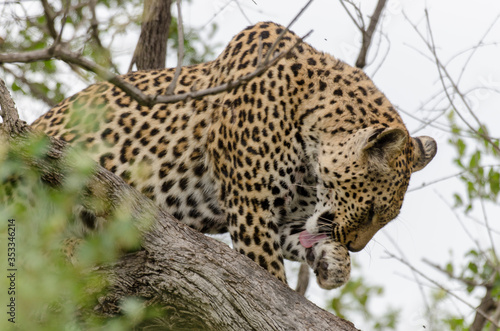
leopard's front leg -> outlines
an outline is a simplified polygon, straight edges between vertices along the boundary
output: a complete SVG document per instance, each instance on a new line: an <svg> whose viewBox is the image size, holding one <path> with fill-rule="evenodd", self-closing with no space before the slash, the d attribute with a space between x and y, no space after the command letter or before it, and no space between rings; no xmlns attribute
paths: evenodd
<svg viewBox="0 0 500 331"><path fill-rule="evenodd" d="M268 205L267 198L263 199L259 199L260 205L252 204L248 206L244 203L232 207L228 213L228 224L234 248L241 253L247 256L286 284L286 278L283 260L283 255L279 240L279 231L275 221L275 217L271 210L265 210Z"/></svg>

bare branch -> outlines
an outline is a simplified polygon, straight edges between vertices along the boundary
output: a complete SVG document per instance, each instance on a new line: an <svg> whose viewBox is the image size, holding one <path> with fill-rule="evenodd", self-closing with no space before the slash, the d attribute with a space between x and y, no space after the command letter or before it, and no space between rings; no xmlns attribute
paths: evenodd
<svg viewBox="0 0 500 331"><path fill-rule="evenodd" d="M418 29L415 24L411 22L403 11L403 15L418 35L426 45L434 57L434 61L437 67L441 84L449 102L454 111L456 112L459 117L470 130L490 144L496 152L500 154L500 149L488 134L480 132L471 125L460 112L448 90L445 79L450 83L454 91L459 97L465 107L479 126L481 128L486 132L486 128L477 117L467 101L464 95L443 64L440 60L435 47L434 39L427 10L425 10L426 19L430 41L426 39Z"/></svg>
<svg viewBox="0 0 500 331"><path fill-rule="evenodd" d="M55 28L55 23L54 25L55 18L57 15L54 11L53 9L48 2L48 0L42 0L41 2L44 10L44 14L46 18L46 26L48 30L51 37L55 40L58 38L58 34Z"/></svg>
<svg viewBox="0 0 500 331"><path fill-rule="evenodd" d="M496 303L492 297L492 293L493 287L491 286L487 286L485 294L481 300L481 302L477 309L489 313L487 314L493 313L497 309L498 303ZM476 314L474 318L473 322L469 330L470 331L482 331L487 322L488 319L481 314ZM498 328L498 324L492 325ZM492 319L494 318L492 314Z"/></svg>
<svg viewBox="0 0 500 331"><path fill-rule="evenodd" d="M297 283L295 290L298 294L305 295L306 292L308 287L310 278L309 267L306 263L301 263L298 274L298 278Z"/></svg>
<svg viewBox="0 0 500 331"><path fill-rule="evenodd" d="M403 259L395 255L388 251L386 251L386 254L407 266L411 270L419 275L431 283L436 286L467 306L475 311L491 323L498 328L500 328L500 325L494 320L484 311L479 307L475 307L449 290L439 283L432 279Z"/></svg>
<svg viewBox="0 0 500 331"><path fill-rule="evenodd" d="M182 15L181 8L181 0L177 0L176 4L177 6L177 10L178 16L177 21L178 41L177 64L173 79L166 91L165 95L169 96L174 94L174 91L182 69L182 65L184 54L184 35Z"/></svg>
<svg viewBox="0 0 500 331"><path fill-rule="evenodd" d="M469 173L469 170L464 170L454 174L440 178L431 181L425 182L423 182L420 186L413 188L407 190L408 193L416 191L435 184L444 181L461 176L467 173ZM487 165L479 167L477 167L483 169L494 168L500 168L500 164L497 164L493 165ZM493 229L490 230L494 231Z"/></svg>
<svg viewBox="0 0 500 331"><path fill-rule="evenodd" d="M77 65L87 70L95 73L103 79L108 81L121 89L141 105L150 107L159 103L173 103L190 99L197 99L206 96L228 91L248 82L252 79L261 75L280 60L288 54L310 34L312 30L302 37L298 39L290 48L276 55L273 54L276 47L288 29L302 14L312 2L314 0L310 0L305 5L278 37L267 53L263 62L257 65L255 71L231 81L218 86L198 91L192 91L175 95L156 95L156 96L145 94L139 89L103 67L83 57L79 54L66 49L62 44L56 44L49 49L19 53L0 54L0 63L23 62L31 62L56 58L71 64Z"/></svg>
<svg viewBox="0 0 500 331"><path fill-rule="evenodd" d="M257 66L254 72L245 75L233 81L228 82L218 86L198 91L192 91L180 94L168 96L161 95L156 96L145 94L135 86L126 82L120 77L109 71L103 67L83 57L79 54L70 51L59 45L49 49L20 53L0 54L0 63L5 62L31 62L56 58L69 63L75 64L87 70L95 73L103 79L108 81L121 89L140 104L144 106L152 106L159 103L173 103L190 99L197 99L209 95L220 93L225 91L229 91L243 84L247 83L252 79L261 75L289 53L308 36L312 33L312 30L299 39L288 49L278 54L271 59Z"/></svg>
<svg viewBox="0 0 500 331"><path fill-rule="evenodd" d="M243 84L247 83L254 78L261 75L280 60L288 54L299 44L312 33L312 30L301 38L298 38L294 45L288 49L278 54L268 62L264 61L264 63L256 68L253 72L243 76L235 80L215 87L197 91L193 91L171 96L155 96L153 103L170 103L188 100L189 99L197 99L207 95L211 95L231 90Z"/></svg>
<svg viewBox="0 0 500 331"><path fill-rule="evenodd" d="M19 74L15 72L6 66L3 66L2 69L6 72L13 76L15 80L19 80L22 83L28 87L32 95L36 98L42 101L46 104L51 107L55 106L57 103L56 101L49 97L41 90L39 86L36 85L36 83L31 82L26 78L24 74Z"/></svg>
<svg viewBox="0 0 500 331"><path fill-rule="evenodd" d="M296 21L305 11L314 0L309 0L306 4L298 13L287 26L280 34L278 37L269 49L264 60L264 65L269 62L272 62L268 60L274 55L274 51L277 46L281 41L284 35L284 34L288 32L290 28ZM307 36L312 32L312 30L305 36L301 38L303 39ZM295 48L297 44L296 44L292 47ZM286 52L292 51L290 50Z"/></svg>
<svg viewBox="0 0 500 331"><path fill-rule="evenodd" d="M252 23L251 21L244 11L238 0L234 0L238 7L241 13L244 17L248 23L249 24L251 25Z"/></svg>
<svg viewBox="0 0 500 331"><path fill-rule="evenodd" d="M347 0L339 0L341 5L342 5L350 18L355 25L361 32L362 33L364 33L365 29L365 25L364 23L363 16L358 6L351 1ZM354 9L355 10L358 17L357 21L345 4L346 3L347 3L351 5Z"/></svg>
<svg viewBox="0 0 500 331"><path fill-rule="evenodd" d="M374 12L371 17L370 23L367 29L363 31L362 38L362 44L360 52L356 61L356 67L360 68L364 68L366 64L366 57L370 46L372 41L372 38L383 10L387 0L379 0L376 7Z"/></svg>
<svg viewBox="0 0 500 331"><path fill-rule="evenodd" d="M103 45L100 39L98 26L98 22L96 12L96 8L97 0L90 0L89 2L89 6L91 13L90 25L90 29L91 35L94 40L98 46L99 48L103 48Z"/></svg>

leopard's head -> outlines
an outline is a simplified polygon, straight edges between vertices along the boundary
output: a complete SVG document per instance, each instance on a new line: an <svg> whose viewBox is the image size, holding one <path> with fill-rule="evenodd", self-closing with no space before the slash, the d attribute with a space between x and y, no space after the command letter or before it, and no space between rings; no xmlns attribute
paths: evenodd
<svg viewBox="0 0 500 331"><path fill-rule="evenodd" d="M398 215L408 186L411 174L425 167L433 159L437 149L435 141L429 137L410 137L405 129L386 127L368 127L345 137L339 144L325 145L318 156L318 170L320 174L318 193L318 203L314 214L308 222L307 228L330 232L333 240L343 244L351 251L355 252L363 249L375 233Z"/></svg>
<svg viewBox="0 0 500 331"><path fill-rule="evenodd" d="M343 74L351 70L350 80L330 79L325 78L326 83L325 94L318 98L319 110L315 112L315 120L310 122L311 133L315 134L313 152L310 157L317 177L317 202L313 213L306 223L306 229L311 234L328 233L333 240L344 245L351 251L358 251L364 248L376 232L398 215L408 186L411 174L425 167L435 156L437 149L436 141L429 137L411 137L394 107L374 85L370 79L359 70L343 65L342 70Z"/></svg>

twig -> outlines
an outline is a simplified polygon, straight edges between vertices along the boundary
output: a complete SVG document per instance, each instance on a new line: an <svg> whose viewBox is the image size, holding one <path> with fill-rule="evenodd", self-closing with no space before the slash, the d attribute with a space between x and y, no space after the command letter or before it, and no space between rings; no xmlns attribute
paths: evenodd
<svg viewBox="0 0 500 331"><path fill-rule="evenodd" d="M427 182L422 183L420 186L413 188L407 190L407 193L416 191L424 188L434 184L454 178L458 177L467 173L471 171L467 169L460 172L458 172L454 174L440 178ZM488 165L477 167L483 169L500 167L500 165L496 164L497 165Z"/></svg>
<svg viewBox="0 0 500 331"><path fill-rule="evenodd" d="M181 0L176 1L178 16L177 20L178 42L178 51L177 53L178 57L177 61L177 65L172 82L171 82L166 91L165 95L169 96L173 95L179 77L182 69L182 65L184 54L184 36L182 16L181 7Z"/></svg>
<svg viewBox="0 0 500 331"><path fill-rule="evenodd" d="M54 11L53 9L48 2L48 0L42 0L41 2L44 10L44 14L46 18L46 26L48 30L51 37L55 40L59 37L55 28L54 20L57 15Z"/></svg>
<svg viewBox="0 0 500 331"><path fill-rule="evenodd" d="M379 0L375 9L371 17L370 23L367 29L362 31L362 44L360 52L356 61L356 67L360 68L364 68L366 65L366 58L369 48L371 44L373 35L377 26L379 20L385 6L387 0Z"/></svg>
<svg viewBox="0 0 500 331"><path fill-rule="evenodd" d="M287 33L291 27L296 21L305 11L314 0L309 0L306 4L298 13L286 27L278 36L276 40L271 46L268 51L264 60L264 63L268 63L271 56L273 56L274 51L276 47L281 41L285 33ZM301 38L303 39L309 35L312 31L312 30L305 36ZM292 47L295 48L296 44Z"/></svg>
<svg viewBox="0 0 500 331"><path fill-rule="evenodd" d="M461 282L470 287L486 286L486 284L480 284L475 282L471 280L456 276L451 272L442 268L442 267L424 258L423 260L422 258L422 262L443 273L449 277L450 278Z"/></svg>
<svg viewBox="0 0 500 331"><path fill-rule="evenodd" d="M298 274L298 277L296 286L295 291L304 296L307 290L309 283L310 278L309 267L306 263L301 263Z"/></svg>
<svg viewBox="0 0 500 331"><path fill-rule="evenodd" d="M69 9L69 4L67 3L64 10L63 15L61 19L61 26L59 32L56 37L54 41L54 45L56 45L60 43L62 39L62 35L64 30L65 24L66 26L67 17Z"/></svg>
<svg viewBox="0 0 500 331"><path fill-rule="evenodd" d="M388 251L385 252L389 255L389 257L393 258L405 265L411 270L416 273L420 275L420 276L439 288L458 300L467 306L475 311L489 321L498 328L499 324L495 321L487 314L481 309L475 307L446 288L442 285L436 281L432 279L406 261Z"/></svg>
<svg viewBox="0 0 500 331"><path fill-rule="evenodd" d="M363 34L365 30L365 26L362 14L358 6L351 1L345 0L339 0L341 5L343 6L348 15L359 30L360 30ZM345 3L349 3L354 9L356 12L358 16L359 22L354 17L349 10L345 4Z"/></svg>
<svg viewBox="0 0 500 331"><path fill-rule="evenodd" d="M46 95L36 84L31 82L26 78L24 74L19 74L15 72L6 66L3 66L2 69L3 70L13 76L14 78L27 86L34 97L39 99L49 106L54 107L57 103L56 101Z"/></svg>
<svg viewBox="0 0 500 331"><path fill-rule="evenodd" d="M251 26L252 22L248 17L244 11L238 0L234 0L240 11L243 16Z"/></svg>
<svg viewBox="0 0 500 331"><path fill-rule="evenodd" d="M468 65L468 64L476 52L483 43L484 40L491 31L493 27L498 21L500 19L500 15L497 15L497 16L487 29L476 45L477 46L474 46L471 53L468 57L464 64L463 63L462 69L457 79L457 85L459 84Z"/></svg>
<svg viewBox="0 0 500 331"><path fill-rule="evenodd" d="M288 54L307 37L312 33L312 30L301 38L297 38L297 41L288 49L278 54L269 61L264 61L263 65L258 65L254 72L248 74L231 81L215 87L197 91L193 91L169 96L162 95L156 96L145 94L135 86L127 82L122 78L109 71L105 68L83 57L79 54L68 50L61 45L57 45L48 49L19 53L0 54L0 64L3 62L31 62L45 60L49 60L55 58L77 65L87 70L95 73L103 79L108 81L121 89L141 105L150 107L159 103L173 103L183 101L190 99L197 99L209 95L217 94L222 92L231 90L243 84L247 83L252 79L261 75L280 60Z"/></svg>
<svg viewBox="0 0 500 331"><path fill-rule="evenodd" d="M301 15L312 2L314 0L309 0L308 2L293 19L288 26L279 36L268 52L263 63L257 65L255 71L231 81L218 86L198 91L191 91L175 95L151 95L145 94L135 86L127 82L121 77L116 75L105 68L83 57L79 54L66 49L64 45L56 44L48 49L19 53L0 54L0 64L6 62L31 62L45 60L49 60L55 58L62 60L68 63L77 65L87 70L95 73L103 79L108 81L121 89L141 105L151 107L156 104L161 103L173 103L183 101L190 99L196 99L230 90L248 82L252 79L261 75L289 53L308 36L312 33L312 30L301 38L297 38L297 41L288 49L272 57L274 50L288 29Z"/></svg>
<svg viewBox="0 0 500 331"><path fill-rule="evenodd" d="M92 39L93 38L97 44L99 48L103 48L103 46L99 36L98 23L96 12L96 6L97 0L90 0L89 2L89 6L91 13L90 27Z"/></svg>
<svg viewBox="0 0 500 331"><path fill-rule="evenodd" d="M465 98L465 97L440 60L437 54L429 18L428 11L425 10L426 21L429 32L430 42L426 39L418 29L409 19L403 11L403 15L415 31L424 42L431 52L434 58L434 61L438 69L439 77L445 93L451 106L460 118L470 130L490 144L496 152L500 154L500 149L487 134L482 133L475 129L464 117L458 110L452 97L449 93L446 86L445 77L447 78L453 89L465 106L466 108L481 128L485 129L485 128L477 117Z"/></svg>
<svg viewBox="0 0 500 331"><path fill-rule="evenodd" d="M428 314L431 316L431 309L424 292L423 285L418 276L418 274L413 271L412 272L413 277L416 282L422 298L426 308ZM399 246L395 241L387 232L383 232L383 233L389 240L394 247L405 260L408 260Z"/></svg>

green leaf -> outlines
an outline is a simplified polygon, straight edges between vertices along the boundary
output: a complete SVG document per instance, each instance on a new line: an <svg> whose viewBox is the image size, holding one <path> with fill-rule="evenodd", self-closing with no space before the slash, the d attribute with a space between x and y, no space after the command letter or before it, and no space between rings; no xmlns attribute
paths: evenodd
<svg viewBox="0 0 500 331"><path fill-rule="evenodd" d="M466 146L463 140L461 139L457 139L456 144L458 153L461 158L465 153L466 149Z"/></svg>
<svg viewBox="0 0 500 331"><path fill-rule="evenodd" d="M460 195L456 193L455 192L454 197L455 200L454 207L459 207L463 205L463 201Z"/></svg>
<svg viewBox="0 0 500 331"><path fill-rule="evenodd" d="M448 274L453 274L454 270L454 267L452 263L451 262L447 264L445 268L446 272L450 273Z"/></svg>
<svg viewBox="0 0 500 331"><path fill-rule="evenodd" d="M476 151L472 156L470 161L469 166L471 169L475 168L479 166L479 164L481 157L481 153L480 151Z"/></svg>
<svg viewBox="0 0 500 331"><path fill-rule="evenodd" d="M496 172L494 169L490 169L489 173L488 174L488 182L489 180L490 189L492 193L495 197L499 194L500 190L500 173Z"/></svg>
<svg viewBox="0 0 500 331"><path fill-rule="evenodd" d="M475 263L471 262L468 265L468 269L474 273L472 274L478 274L478 267Z"/></svg>

